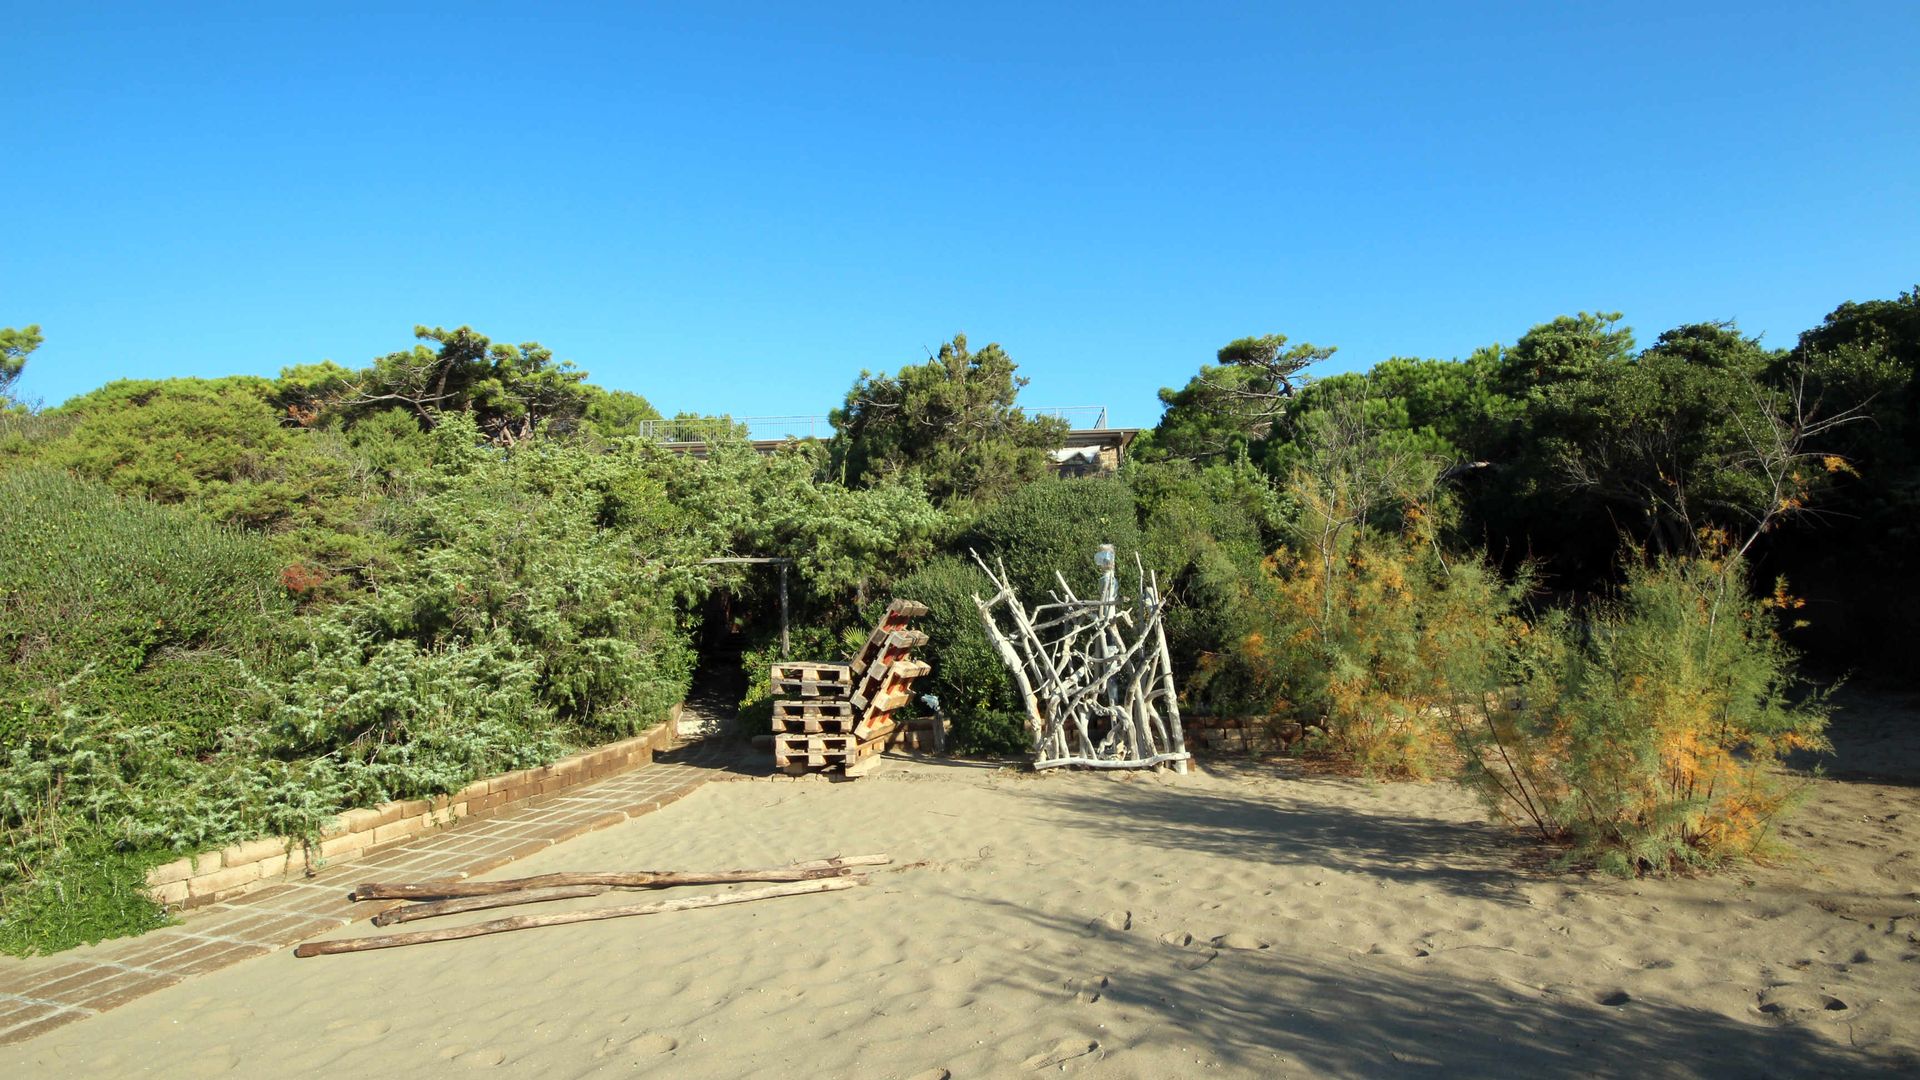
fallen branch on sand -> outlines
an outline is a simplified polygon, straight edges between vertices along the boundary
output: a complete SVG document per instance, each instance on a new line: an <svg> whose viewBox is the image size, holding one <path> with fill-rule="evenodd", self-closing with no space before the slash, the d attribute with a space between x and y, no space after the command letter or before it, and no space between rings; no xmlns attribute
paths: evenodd
<svg viewBox="0 0 1920 1080"><path fill-rule="evenodd" d="M584 884L531 888L521 887L531 883L543 883L556 878L592 878L608 876L589 874L556 874L492 883L517 886L514 890L497 894L458 897L404 905L374 915L372 923L382 926L472 911L601 895L615 887L608 884ZM882 865L892 862L888 854L872 854L797 863L785 869L818 872L820 877L847 876L853 867Z"/></svg>
<svg viewBox="0 0 1920 1080"><path fill-rule="evenodd" d="M703 895L653 903L542 915L517 916L468 926L370 937L304 943L293 951L296 957L363 951L494 934L532 928L736 904L772 898L848 889L867 884L864 875L797 882L741 892Z"/></svg>
<svg viewBox="0 0 1920 1080"><path fill-rule="evenodd" d="M556 873L524 878L489 881L440 881L420 883L363 883L350 892L348 898L354 901L378 899L436 899L487 896L537 889L588 886L606 888L665 888L685 885L754 882L791 882L846 876L857 866L884 865L892 860L887 853L841 857L794 864L786 867L713 871L644 871L601 873Z"/></svg>

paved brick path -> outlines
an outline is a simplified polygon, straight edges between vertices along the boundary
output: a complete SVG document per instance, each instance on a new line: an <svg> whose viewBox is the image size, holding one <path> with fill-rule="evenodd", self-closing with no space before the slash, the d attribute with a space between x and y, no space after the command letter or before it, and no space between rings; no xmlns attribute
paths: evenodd
<svg viewBox="0 0 1920 1080"><path fill-rule="evenodd" d="M563 791L496 816L473 818L364 858L337 861L300 882L282 885L193 911L182 924L49 957L24 960L0 957L0 1044L17 1042L141 997L192 976L234 964L370 917L394 903L350 903L344 898L349 887L369 879L424 880L477 875L557 843L653 811L724 775L734 759L726 750L695 745L666 753L640 769Z"/></svg>

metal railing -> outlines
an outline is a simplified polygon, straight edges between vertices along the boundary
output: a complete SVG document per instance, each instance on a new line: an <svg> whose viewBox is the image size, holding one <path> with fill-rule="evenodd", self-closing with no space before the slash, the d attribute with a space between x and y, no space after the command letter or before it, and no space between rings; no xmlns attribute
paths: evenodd
<svg viewBox="0 0 1920 1080"><path fill-rule="evenodd" d="M641 437L664 442L698 442L732 435L758 441L818 438L831 438L834 432L827 415L739 416L717 416L639 421L637 431ZM1106 406L1084 405L1028 409L1028 415L1054 417L1065 420L1073 431L1106 428L1108 415Z"/></svg>

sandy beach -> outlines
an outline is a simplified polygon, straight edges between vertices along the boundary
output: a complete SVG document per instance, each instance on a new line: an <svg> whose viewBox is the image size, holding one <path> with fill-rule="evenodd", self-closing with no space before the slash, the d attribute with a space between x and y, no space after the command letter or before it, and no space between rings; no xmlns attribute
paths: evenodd
<svg viewBox="0 0 1920 1080"><path fill-rule="evenodd" d="M207 975L0 1052L0 1073L13 1076L456 1076L494 1069L505 1075L977 1077L1060 1073L1103 1077L1489 1075L1795 1076L1907 1072L1920 1058L1920 903L1915 902L1920 792L1910 781L1833 780L1787 824L1789 839L1818 858L1699 879L1632 881L1549 873L1459 789L1309 776L1284 763L1211 763L1196 775L1033 775L983 764L903 761L862 782L713 782L674 806L518 862L495 877L568 870L760 866L839 853L890 851L898 867L851 891L356 954L297 959L286 951ZM636 902L630 892L564 903L572 908ZM343 935L384 932L361 923Z"/></svg>

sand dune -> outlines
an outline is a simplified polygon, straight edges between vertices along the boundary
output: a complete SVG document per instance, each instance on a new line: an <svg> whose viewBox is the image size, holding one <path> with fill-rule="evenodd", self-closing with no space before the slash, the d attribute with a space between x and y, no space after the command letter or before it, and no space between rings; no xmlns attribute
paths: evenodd
<svg viewBox="0 0 1920 1080"><path fill-rule="evenodd" d="M869 889L302 961L284 952L194 980L0 1053L5 1075L301 1076L622 1075L1022 1076L1769 1075L1911 1073L1920 1059L1920 913L1913 852L1920 844L1920 788L1823 780L1823 799L1796 815L1789 829L1821 862L1697 880L1631 882L1522 871L1516 841L1455 788L1301 777L1280 765L1215 766L1202 776L1031 774L976 765L902 763L857 784L717 782L664 810L516 863L504 876L572 869L750 866L879 849L920 865L878 875ZM633 902L616 893L570 906Z"/></svg>

